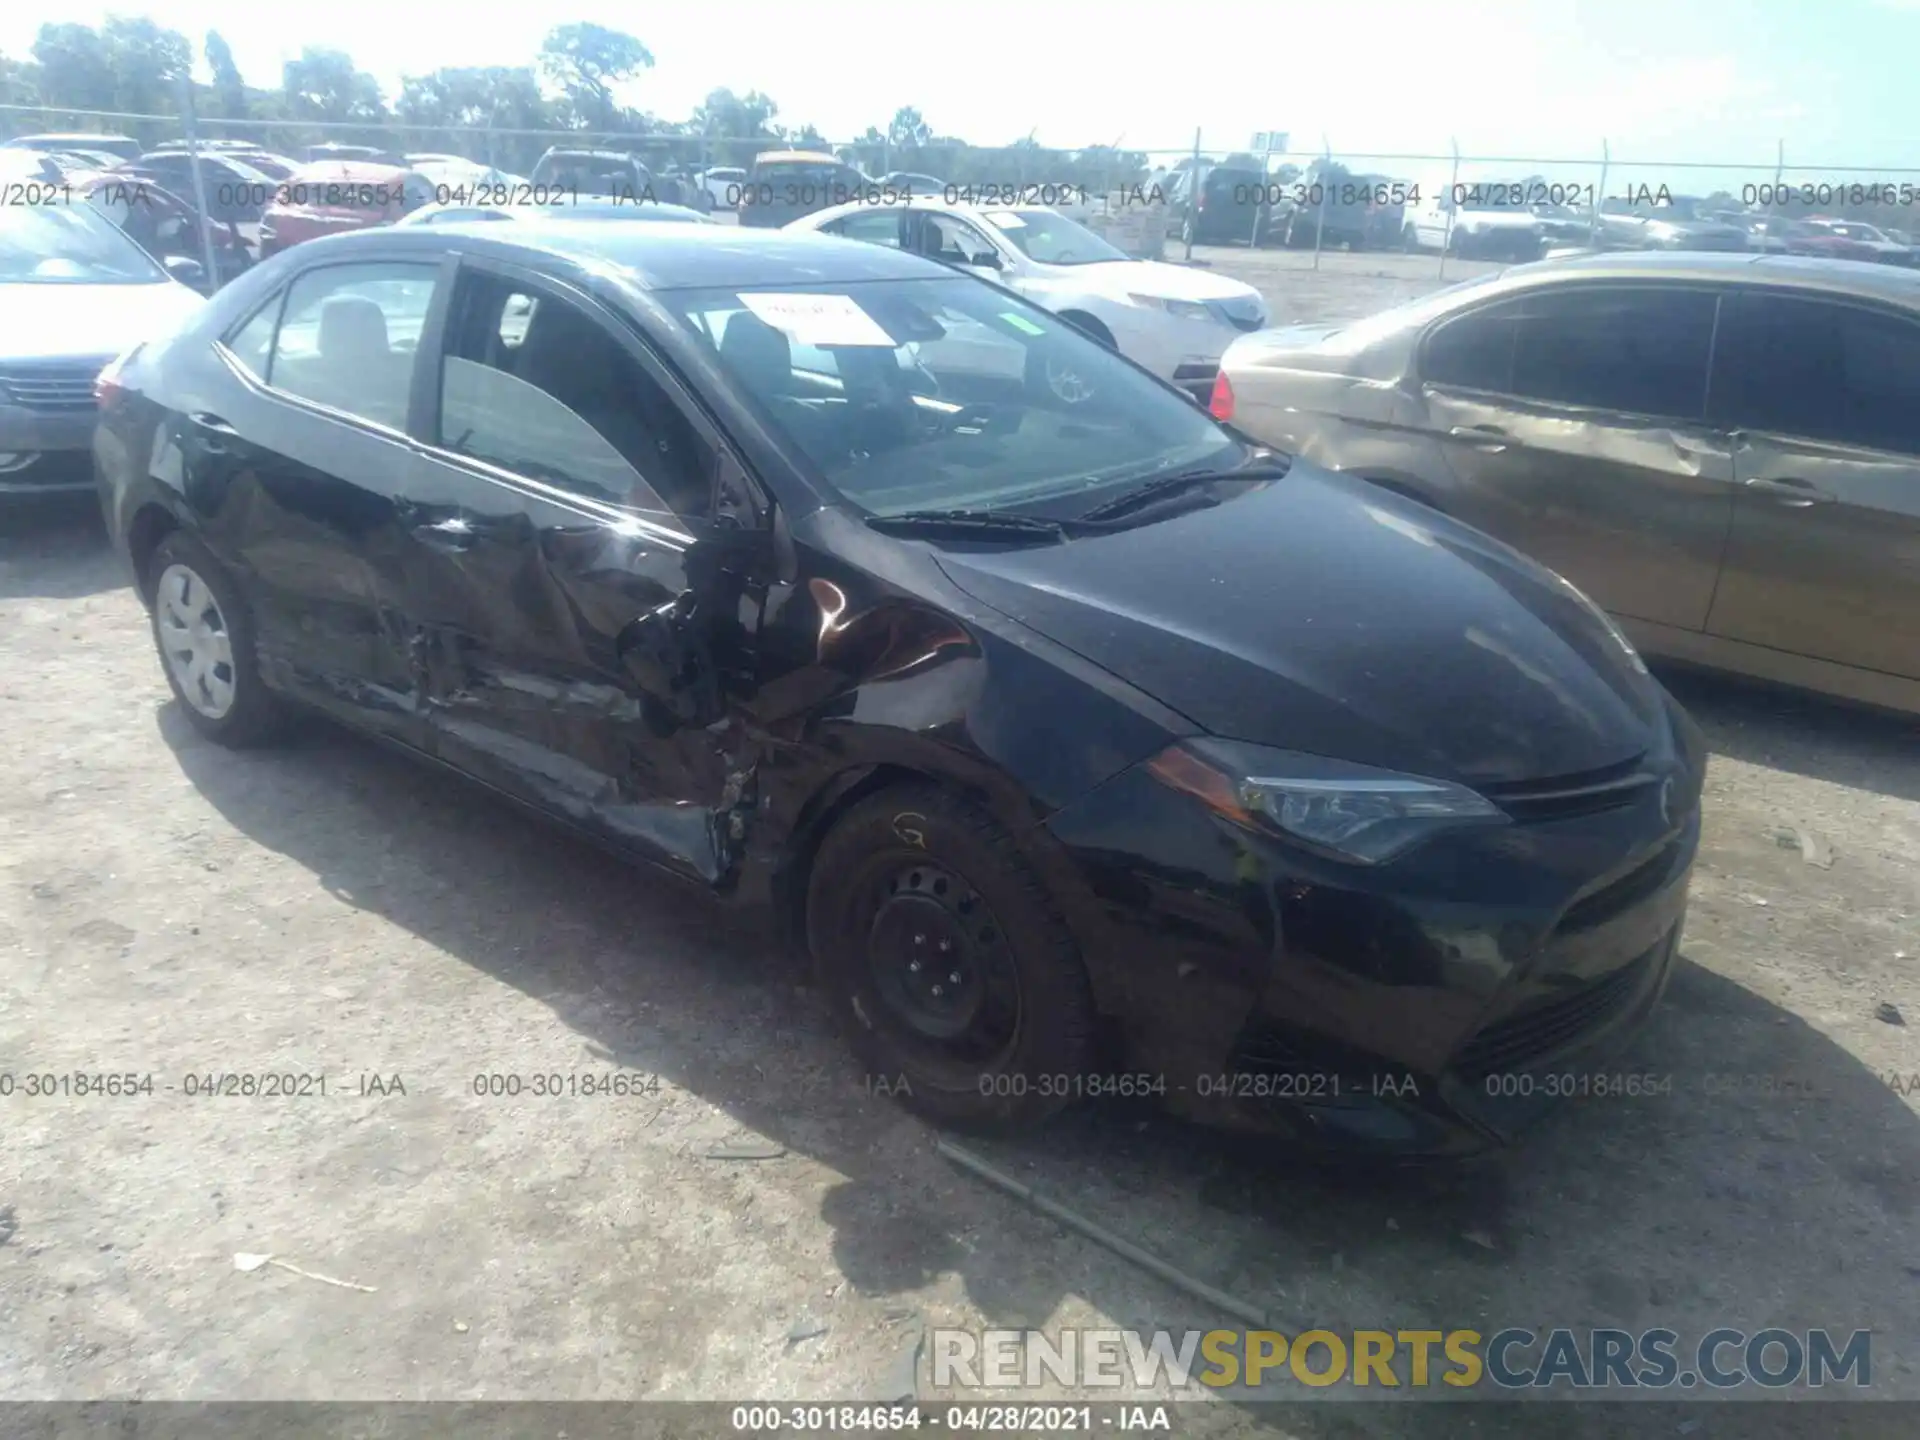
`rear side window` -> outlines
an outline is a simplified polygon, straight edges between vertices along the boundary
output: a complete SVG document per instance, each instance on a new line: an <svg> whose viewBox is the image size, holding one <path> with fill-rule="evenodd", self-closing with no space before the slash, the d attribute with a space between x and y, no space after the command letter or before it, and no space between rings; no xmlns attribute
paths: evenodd
<svg viewBox="0 0 1920 1440"><path fill-rule="evenodd" d="M1422 352L1421 379L1433 385L1510 394L1513 382L1515 349L1521 310L1518 300L1485 307L1442 323L1427 339Z"/></svg>
<svg viewBox="0 0 1920 1440"><path fill-rule="evenodd" d="M226 340L226 348L249 373L262 382L269 381L271 352L284 293L277 293Z"/></svg>
<svg viewBox="0 0 1920 1440"><path fill-rule="evenodd" d="M1920 325L1895 315L1822 300L1773 295L1733 295L1724 302L1713 387L1715 418L1725 425L1920 455Z"/></svg>
<svg viewBox="0 0 1920 1440"><path fill-rule="evenodd" d="M876 209L853 214L824 227L828 232L847 238L894 248L901 248L903 223L906 211Z"/></svg>
<svg viewBox="0 0 1920 1440"><path fill-rule="evenodd" d="M1653 288L1595 287L1558 290L1527 297L1515 347L1513 392L1533 400L1688 420L1703 419L1716 301L1712 292Z"/></svg>
<svg viewBox="0 0 1920 1440"><path fill-rule="evenodd" d="M291 283L272 352L267 381L276 389L397 430L405 429L413 361L435 289L434 266L384 262L326 267L304 273Z"/></svg>

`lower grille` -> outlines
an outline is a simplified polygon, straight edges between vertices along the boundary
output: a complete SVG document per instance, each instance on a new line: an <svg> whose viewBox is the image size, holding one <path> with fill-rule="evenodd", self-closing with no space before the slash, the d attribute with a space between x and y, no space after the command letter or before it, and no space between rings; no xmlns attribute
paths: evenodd
<svg viewBox="0 0 1920 1440"><path fill-rule="evenodd" d="M86 450L41 452L26 464L0 471L0 489L17 493L30 488L61 490L92 485L94 479L92 451Z"/></svg>
<svg viewBox="0 0 1920 1440"><path fill-rule="evenodd" d="M63 413L92 409L95 404L93 389L95 379L113 357L75 361L15 362L0 366L0 393L11 403L26 409L50 413Z"/></svg>
<svg viewBox="0 0 1920 1440"><path fill-rule="evenodd" d="M1571 934L1594 928L1631 908L1656 893L1672 879L1676 862L1682 853L1682 843L1677 837L1630 872L1599 890L1578 900L1567 909L1555 929L1555 935Z"/></svg>
<svg viewBox="0 0 1920 1440"><path fill-rule="evenodd" d="M1491 1024L1476 1035L1457 1056L1454 1068L1471 1081L1515 1069L1565 1048L1614 1019L1631 1004L1652 967L1658 964L1671 935L1625 966L1571 994L1540 1003Z"/></svg>

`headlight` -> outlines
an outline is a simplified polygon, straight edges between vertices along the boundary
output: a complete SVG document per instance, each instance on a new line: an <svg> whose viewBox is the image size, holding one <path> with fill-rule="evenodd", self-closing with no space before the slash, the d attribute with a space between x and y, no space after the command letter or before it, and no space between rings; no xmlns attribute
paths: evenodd
<svg viewBox="0 0 1920 1440"><path fill-rule="evenodd" d="M1203 303L1138 294L1129 294L1128 299L1137 306L1160 310L1176 318L1207 321L1215 318L1212 311Z"/></svg>
<svg viewBox="0 0 1920 1440"><path fill-rule="evenodd" d="M1182 742L1149 761L1148 770L1161 782L1196 797L1222 817L1246 828L1277 832L1313 850L1348 863L1375 865L1390 861L1445 830L1505 824L1509 818L1488 800L1461 785L1321 757L1209 739Z"/></svg>

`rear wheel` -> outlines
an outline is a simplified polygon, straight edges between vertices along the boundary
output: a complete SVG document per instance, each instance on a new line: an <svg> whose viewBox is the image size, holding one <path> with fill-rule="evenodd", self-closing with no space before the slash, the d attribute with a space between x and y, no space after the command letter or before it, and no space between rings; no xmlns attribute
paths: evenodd
<svg viewBox="0 0 1920 1440"><path fill-rule="evenodd" d="M251 618L230 577L201 543L178 530L166 536L155 549L147 568L153 599L151 617L154 638L167 679L189 722L205 736L227 746L241 747L265 742L279 731L284 710L260 678L256 663Z"/></svg>
<svg viewBox="0 0 1920 1440"><path fill-rule="evenodd" d="M1033 1125L1066 1105L1091 1058L1095 1021L1090 989L1071 938L1042 884L1008 834L989 815L935 786L888 789L858 804L829 832L812 866L807 899L808 948L837 1017L874 1083L929 1120L963 1129L1005 1131Z"/></svg>

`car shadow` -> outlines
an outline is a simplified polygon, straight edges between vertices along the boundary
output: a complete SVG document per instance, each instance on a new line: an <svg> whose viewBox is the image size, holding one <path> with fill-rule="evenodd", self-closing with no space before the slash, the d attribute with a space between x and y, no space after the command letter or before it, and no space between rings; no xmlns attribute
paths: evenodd
<svg viewBox="0 0 1920 1440"><path fill-rule="evenodd" d="M129 579L109 546L98 502L90 495L0 496L0 599L78 599L128 585Z"/></svg>
<svg viewBox="0 0 1920 1440"><path fill-rule="evenodd" d="M1741 761L1910 801L1920 801L1920 719L1865 707L1744 678L1686 668L1662 666L1656 670L1661 681L1700 724L1714 752Z"/></svg>
<svg viewBox="0 0 1920 1440"><path fill-rule="evenodd" d="M969 1144L1020 1182L1266 1313L1279 1330L1671 1327L1689 1344L1716 1327L1870 1329L1885 1350L1920 1331L1920 1121L1888 1083L1807 1023L1707 969L1682 960L1665 1004L1608 1071L1653 1078L1642 1093L1573 1101L1515 1149L1472 1163L1403 1167L1322 1164L1271 1143L1212 1133L1120 1104L1072 1112L1034 1137ZM189 780L240 832L308 869L317 885L547 1005L600 1056L691 1092L748 1128L845 1176L821 1203L837 1263L856 1294L904 1297L951 1273L993 1326L1113 1325L1180 1331L1239 1323L951 1167L931 1150L932 1134L865 1086L795 964L754 926L717 921L714 904L633 869L451 778L317 722L275 751L228 752L203 741L172 704L159 711L160 733ZM1245 1419L1311 1437L1452 1437L1471 1427L1452 1403L1376 1404L1342 1386L1278 1408L1241 1396ZM1671 1434L1684 1418L1665 1408L1555 1405L1549 1425L1476 1402L1473 1434L1579 1436ZM1875 1395L1920 1396L1920 1372L1876 1350ZM1808 1434L1866 1433L1829 1416ZM1274 1398L1295 1402L1310 1392L1285 1379Z"/></svg>

